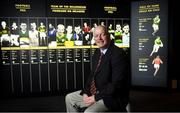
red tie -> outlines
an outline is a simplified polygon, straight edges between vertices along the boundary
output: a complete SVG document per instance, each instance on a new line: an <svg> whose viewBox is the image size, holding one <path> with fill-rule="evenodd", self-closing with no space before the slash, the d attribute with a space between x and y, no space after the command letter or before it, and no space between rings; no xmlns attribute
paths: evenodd
<svg viewBox="0 0 180 113"><path fill-rule="evenodd" d="M90 91L93 96L96 92L96 89L94 77L91 83ZM101 54L99 58L99 60L94 73L96 73L98 70L102 60L103 53L101 51Z"/></svg>

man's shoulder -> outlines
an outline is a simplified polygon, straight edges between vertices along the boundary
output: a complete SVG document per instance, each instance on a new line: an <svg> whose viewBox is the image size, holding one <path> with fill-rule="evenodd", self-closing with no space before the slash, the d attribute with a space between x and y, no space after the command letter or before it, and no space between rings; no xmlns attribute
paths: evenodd
<svg viewBox="0 0 180 113"><path fill-rule="evenodd" d="M120 53L125 51L121 48L116 46L117 45L112 45L111 47L112 49L111 50L116 52L120 52Z"/></svg>
<svg viewBox="0 0 180 113"><path fill-rule="evenodd" d="M110 52L111 56L115 56L124 57L128 57L129 55L129 50L123 49L125 48L120 48L115 45L111 47Z"/></svg>

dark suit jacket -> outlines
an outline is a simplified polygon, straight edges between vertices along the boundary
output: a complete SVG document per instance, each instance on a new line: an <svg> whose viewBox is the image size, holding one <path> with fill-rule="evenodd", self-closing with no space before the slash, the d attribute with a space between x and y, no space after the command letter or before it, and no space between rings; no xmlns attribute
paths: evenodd
<svg viewBox="0 0 180 113"><path fill-rule="evenodd" d="M84 89L82 90L81 94L85 93L89 95L90 97L90 90L89 92L91 82L93 77L95 77L95 81L97 90L97 92L95 95L95 100L97 101L101 99L103 99L104 103L108 108L111 111L126 111L126 106L128 102L129 93L130 79L130 64L128 55L127 55L123 49L116 47L112 42L106 52L106 53L103 57L101 64L98 71L94 74L95 69L98 62L98 59L100 55L100 51L98 48L95 52L93 56L92 66L92 71L86 84Z"/></svg>

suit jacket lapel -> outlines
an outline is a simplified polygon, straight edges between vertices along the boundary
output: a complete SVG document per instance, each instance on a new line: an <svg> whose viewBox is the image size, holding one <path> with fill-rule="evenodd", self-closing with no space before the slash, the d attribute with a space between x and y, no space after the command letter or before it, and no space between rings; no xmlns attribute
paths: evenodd
<svg viewBox="0 0 180 113"><path fill-rule="evenodd" d="M104 64L105 60L105 55L103 55L102 58L100 65L96 73L98 73L100 71Z"/></svg>
<svg viewBox="0 0 180 113"><path fill-rule="evenodd" d="M94 56L95 60L94 58L93 65L93 69L92 67L93 74L95 72L97 64L98 64L98 62L100 54L100 50L99 49L95 52Z"/></svg>
<svg viewBox="0 0 180 113"><path fill-rule="evenodd" d="M106 53L107 54L103 55L101 63L99 68L96 73L96 74L101 70L104 65L106 65L105 62L109 60L106 60L110 57L111 51L111 45L106 52Z"/></svg>

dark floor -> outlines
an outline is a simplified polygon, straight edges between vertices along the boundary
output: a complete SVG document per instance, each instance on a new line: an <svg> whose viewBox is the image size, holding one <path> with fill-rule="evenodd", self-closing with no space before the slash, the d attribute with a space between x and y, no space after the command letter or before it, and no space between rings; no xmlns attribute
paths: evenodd
<svg viewBox="0 0 180 113"><path fill-rule="evenodd" d="M180 92L159 92L132 90L130 93L130 108L132 112L157 112L176 112L180 111ZM2 99L0 101L0 112L45 112L63 112L65 111L64 96L47 96L45 97L23 97Z"/></svg>

